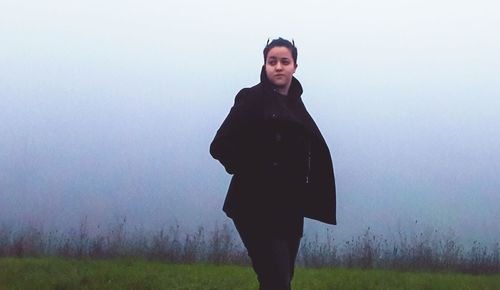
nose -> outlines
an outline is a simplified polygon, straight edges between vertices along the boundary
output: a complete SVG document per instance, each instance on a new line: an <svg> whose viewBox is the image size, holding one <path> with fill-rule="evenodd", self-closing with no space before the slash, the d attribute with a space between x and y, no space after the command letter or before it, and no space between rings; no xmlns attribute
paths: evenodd
<svg viewBox="0 0 500 290"><path fill-rule="evenodd" d="M278 61L276 66L276 70L281 70L282 69L282 65L281 62Z"/></svg>

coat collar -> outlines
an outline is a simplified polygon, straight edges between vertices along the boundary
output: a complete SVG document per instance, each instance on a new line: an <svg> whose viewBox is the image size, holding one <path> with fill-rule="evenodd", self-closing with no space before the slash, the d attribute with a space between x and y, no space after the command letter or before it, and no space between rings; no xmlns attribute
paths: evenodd
<svg viewBox="0 0 500 290"><path fill-rule="evenodd" d="M303 89L300 83L296 78L292 76L292 81L290 86L288 95L291 99L295 100L299 99L303 92ZM263 65L261 70L260 79L265 91L270 92L275 92L277 88L274 84L273 85L267 77L265 70L265 65Z"/></svg>

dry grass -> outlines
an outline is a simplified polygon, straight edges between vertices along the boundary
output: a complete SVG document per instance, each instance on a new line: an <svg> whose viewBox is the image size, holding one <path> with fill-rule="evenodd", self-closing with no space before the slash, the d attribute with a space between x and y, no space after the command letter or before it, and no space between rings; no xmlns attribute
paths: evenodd
<svg viewBox="0 0 500 290"><path fill-rule="evenodd" d="M221 225L217 224L210 230L200 227L193 233L183 233L178 225L149 232L128 229L125 218L105 229L101 229L91 236L86 219L82 220L78 229L64 232L56 231L47 232L42 229L31 226L14 227L7 225L0 225L0 257L37 257L56 256L68 258L121 258L128 257L177 263L199 263L249 265L249 260L234 230L226 224ZM303 238L298 258L298 264L305 267L333 267L373 269L452 271L476 274L500 274L500 246L498 242L490 247L475 241L469 249L457 242L455 237L442 234L436 230L412 235L398 234L398 239L389 239L375 234L368 228L364 233L347 241L336 241L329 231L321 239L318 235Z"/></svg>

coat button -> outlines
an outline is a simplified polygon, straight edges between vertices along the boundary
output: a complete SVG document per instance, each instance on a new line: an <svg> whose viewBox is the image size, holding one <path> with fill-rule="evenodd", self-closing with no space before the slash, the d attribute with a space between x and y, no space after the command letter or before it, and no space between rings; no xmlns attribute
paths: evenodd
<svg viewBox="0 0 500 290"><path fill-rule="evenodd" d="M282 137L280 133L276 133L275 138L276 142L280 142L282 139Z"/></svg>
<svg viewBox="0 0 500 290"><path fill-rule="evenodd" d="M273 113L272 115L272 119L277 119L277 114Z"/></svg>
<svg viewBox="0 0 500 290"><path fill-rule="evenodd" d="M278 166L278 162L275 161L272 163L273 167L274 167Z"/></svg>

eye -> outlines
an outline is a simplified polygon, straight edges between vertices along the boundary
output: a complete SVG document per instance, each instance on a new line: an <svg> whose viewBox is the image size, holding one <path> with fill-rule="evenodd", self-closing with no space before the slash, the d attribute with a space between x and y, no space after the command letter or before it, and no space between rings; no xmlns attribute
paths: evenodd
<svg viewBox="0 0 500 290"><path fill-rule="evenodd" d="M282 59L282 63L285 65L289 65L290 63L291 62L287 59L283 60Z"/></svg>
<svg viewBox="0 0 500 290"><path fill-rule="evenodd" d="M276 65L277 61L274 59L270 59L269 61L268 59L268 64L272 66Z"/></svg>

